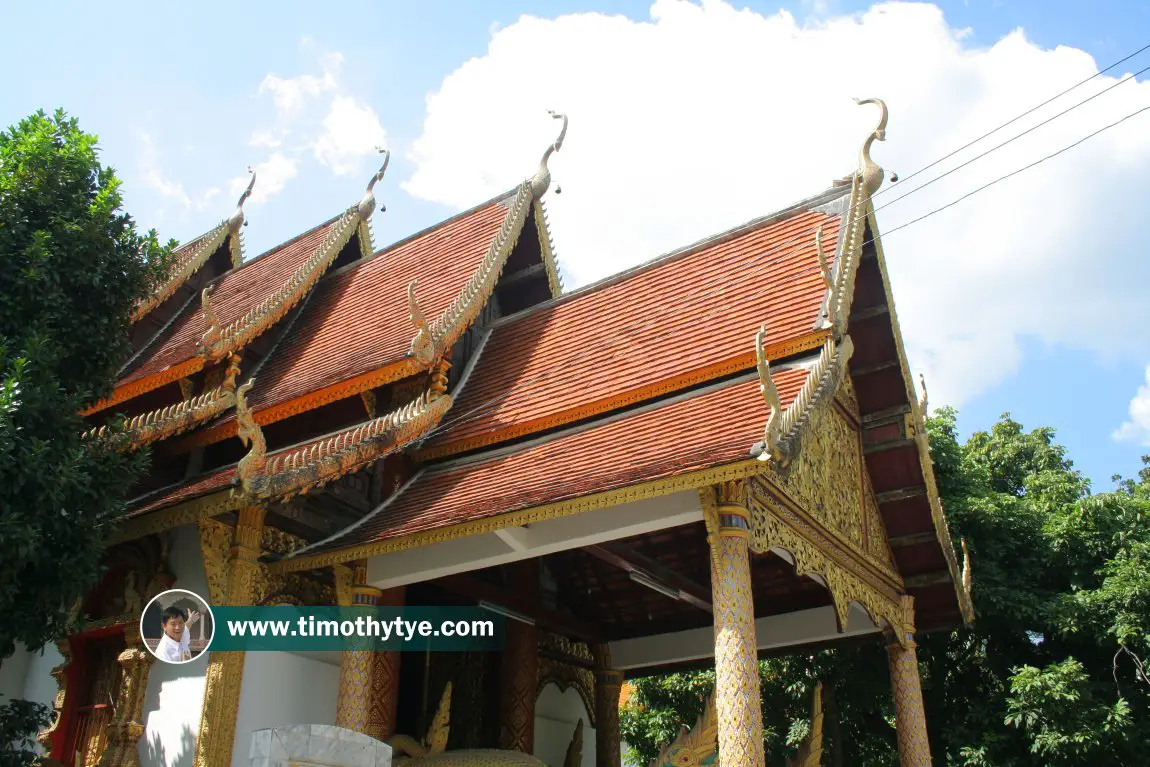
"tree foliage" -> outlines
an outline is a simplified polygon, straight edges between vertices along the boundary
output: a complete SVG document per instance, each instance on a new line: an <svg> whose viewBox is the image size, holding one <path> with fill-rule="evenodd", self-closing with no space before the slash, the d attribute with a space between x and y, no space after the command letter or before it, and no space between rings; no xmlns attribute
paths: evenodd
<svg viewBox="0 0 1150 767"><path fill-rule="evenodd" d="M1050 765L1150 763L1144 733L1150 731L1150 681L1144 664L1150 652L1150 456L1137 479L1116 478L1116 490L1094 496L1048 427L1028 431L1006 414L988 430L959 443L953 409L942 409L927 422L941 498L956 540L965 539L971 552L976 621L968 629L920 637L918 653L935 765L1014 767ZM806 698L816 678L823 680L827 696L825 765L895 765L897 756L885 652L879 646L863 646L767 660L760 664L768 764L781 764L806 729ZM701 698L713 689L713 671L641 679L621 718L634 763L646 764L683 724L693 724Z"/></svg>
<svg viewBox="0 0 1150 767"><path fill-rule="evenodd" d="M0 370L0 617L0 660L11 655L18 642L33 650L67 631L71 606L97 581L104 541L122 508L128 487L144 466L145 454L119 454L82 439L82 410L111 393L118 368L127 355L130 312L168 266L172 244L160 245L153 231L142 235L121 208L120 184L113 170L99 163L95 137L81 131L76 121L60 111L50 117L40 111L0 134Z"/></svg>

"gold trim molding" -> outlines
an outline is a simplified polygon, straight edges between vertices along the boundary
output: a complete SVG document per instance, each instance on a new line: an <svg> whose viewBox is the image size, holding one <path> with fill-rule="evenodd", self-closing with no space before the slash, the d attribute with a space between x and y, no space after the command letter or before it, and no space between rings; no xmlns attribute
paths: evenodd
<svg viewBox="0 0 1150 767"><path fill-rule="evenodd" d="M838 546L813 525L803 520L782 502L760 478L752 482L750 497L751 513L754 521L751 542L751 550L760 554L771 550L784 552L791 558L797 576L814 576L831 594L840 633L847 631L851 604L856 603L863 607L877 627L885 621L902 644L909 641L914 632L913 615L906 612L905 595L896 587L875 576L872 562L858 562L851 552Z"/></svg>
<svg viewBox="0 0 1150 767"><path fill-rule="evenodd" d="M462 538L515 526L520 526L573 515L578 513L671 494L680 491L697 489L731 480L749 477L762 471L763 463L751 459L667 478L658 479L566 500L527 508L469 522L452 525L441 528L281 561L269 564L269 569L274 572L289 572L312 569Z"/></svg>

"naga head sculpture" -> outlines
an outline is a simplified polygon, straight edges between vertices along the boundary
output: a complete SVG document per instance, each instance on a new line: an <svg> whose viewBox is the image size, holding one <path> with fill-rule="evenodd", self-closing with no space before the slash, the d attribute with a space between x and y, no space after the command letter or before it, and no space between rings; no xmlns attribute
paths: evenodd
<svg viewBox="0 0 1150 767"><path fill-rule="evenodd" d="M533 195L537 199L541 198L550 186L551 176L548 166L548 162L551 155L562 147L568 125L568 119L566 115L549 109L549 114L555 119L562 119L562 125L559 135L553 143L547 147L541 159L539 167L536 173L532 178L530 182Z"/></svg>
<svg viewBox="0 0 1150 767"><path fill-rule="evenodd" d="M248 171L251 177L247 186L239 198L237 202L235 211L228 220L228 225L229 229L232 234L237 234L242 226L246 225L245 215L243 209L244 202L251 196L256 179L256 172L249 166Z"/></svg>
<svg viewBox="0 0 1150 767"><path fill-rule="evenodd" d="M381 166L377 172L372 176L367 185L364 196L358 205L358 213L360 220L366 222L375 211L376 207L376 200L373 191L374 187L384 176L390 160L390 151L385 149L378 149L384 158ZM386 211L386 207L382 203L379 207L381 212Z"/></svg>

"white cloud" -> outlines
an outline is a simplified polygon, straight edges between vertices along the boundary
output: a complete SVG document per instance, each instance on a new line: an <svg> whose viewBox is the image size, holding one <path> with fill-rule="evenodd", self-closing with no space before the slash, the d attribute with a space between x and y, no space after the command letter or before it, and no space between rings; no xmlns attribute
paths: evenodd
<svg viewBox="0 0 1150 767"><path fill-rule="evenodd" d="M209 188L194 197L186 192L182 183L170 180L161 167L160 154L153 135L142 131L139 135L141 150L139 160L140 170L145 186L157 192L161 198L177 203L184 214L192 210L202 211L215 196L219 194L220 189L216 187ZM161 209L157 212L161 218L166 217L166 211Z"/></svg>
<svg viewBox="0 0 1150 767"><path fill-rule="evenodd" d="M268 159L254 167L257 177L251 196L245 204L245 207L262 204L283 190L289 180L298 174L299 159L289 157L280 152L274 152ZM229 191L237 200L250 181L250 176L246 174L232 178L229 184Z"/></svg>
<svg viewBox="0 0 1150 767"><path fill-rule="evenodd" d="M649 22L589 13L550 19L525 17L493 34L486 54L463 63L428 99L424 128L410 155L418 169L404 187L416 196L464 208L510 187L531 173L557 128L545 110L564 110L572 119L564 147L550 163L563 195L548 198L554 234L569 286L585 283L814 194L853 170L860 144L875 123L876 108L855 106L851 97L883 97L891 108L886 142L874 146L875 160L904 177L1094 72L1097 64L1084 52L1064 47L1043 51L1017 31L987 49L972 46L969 31L951 28L938 8L924 4L882 4L860 14L800 25L787 11L765 16L717 1L655 0ZM883 240L911 365L926 374L933 403L956 405L1010 376L1020 364L1023 337L1119 357L1150 354L1147 339L1121 329L1147 326L1150 306L1139 293L1150 278L1150 264L1139 257L1144 181L1150 172L1150 113L1131 120L1075 149ZM890 230L1146 105L1150 83L1129 83L898 203L889 203L917 185L1116 81L1101 77L975 147L876 198L880 229Z"/></svg>
<svg viewBox="0 0 1150 767"><path fill-rule="evenodd" d="M258 148L266 148L273 149L281 147L286 133L284 129L262 129L255 131L249 141L249 145Z"/></svg>
<svg viewBox="0 0 1150 767"><path fill-rule="evenodd" d="M375 154L378 148L386 145L386 135L377 115L371 107L347 96L338 96L333 99L329 112L322 122L323 131L314 142L314 153L317 160L330 168L338 176L358 171L361 157Z"/></svg>
<svg viewBox="0 0 1150 767"><path fill-rule="evenodd" d="M1148 365L1145 374L1145 383L1140 387L1130 403L1128 411L1129 420L1123 423L1112 435L1115 440L1122 441L1136 441L1145 446L1150 446L1150 365Z"/></svg>
<svg viewBox="0 0 1150 767"><path fill-rule="evenodd" d="M327 54L321 58L322 75L301 75L290 78L283 78L269 73L260 84L259 93L271 92L278 113L281 119L293 117L301 111L308 99L337 89L337 78L343 59L342 54L337 52Z"/></svg>
<svg viewBox="0 0 1150 767"><path fill-rule="evenodd" d="M273 125L260 127L251 134L250 145L295 155L310 152L318 163L328 167L337 177L363 171L361 160L386 144L386 133L375 110L368 104L354 97L339 77L343 56L339 51L320 56L321 75L307 74L287 79L269 73L260 85L259 92L271 94L276 112L276 121ZM320 98L328 99L326 111L318 108ZM300 42L305 49L312 46L307 38Z"/></svg>

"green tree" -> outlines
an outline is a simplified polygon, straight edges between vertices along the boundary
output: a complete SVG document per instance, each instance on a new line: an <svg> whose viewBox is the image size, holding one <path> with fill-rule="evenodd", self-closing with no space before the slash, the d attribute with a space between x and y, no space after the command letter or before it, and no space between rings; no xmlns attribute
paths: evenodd
<svg viewBox="0 0 1150 767"><path fill-rule="evenodd" d="M98 163L96 138L81 131L76 121L60 111L50 117L40 111L0 134L0 360L0 659L9 657L19 643L33 650L68 631L70 607L98 580L103 543L124 506L125 493L146 463L145 453L121 454L82 439L85 423L78 413L111 392L117 370L129 351L129 312L168 268L171 245L160 245L153 231L142 235L121 208L120 184L113 170Z"/></svg>
<svg viewBox="0 0 1150 767"><path fill-rule="evenodd" d="M1150 650L1150 457L1136 481L1116 478L1117 490L1093 496L1048 427L1028 431L1005 414L992 428L960 444L953 409L942 409L928 422L932 456L942 500L956 540L965 538L971 551L976 620L969 629L920 637L919 655L934 764L1001 767L1086 764L1150 764L1142 733L1150 730L1150 685L1145 664ZM863 646L818 652L814 656L777 658L761 662L765 738L769 764L780 764L806 731L805 695L816 677L823 681L827 697L825 765L897 765L890 694L883 649ZM635 760L650 759L681 725L693 723L701 697L713 687L713 672L640 680L621 720Z"/></svg>

